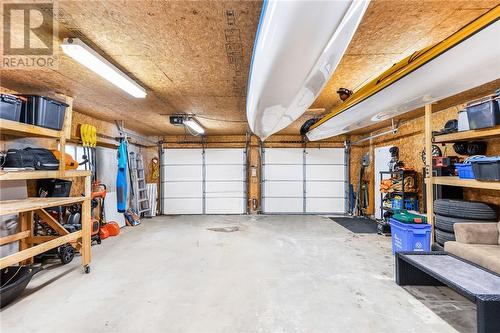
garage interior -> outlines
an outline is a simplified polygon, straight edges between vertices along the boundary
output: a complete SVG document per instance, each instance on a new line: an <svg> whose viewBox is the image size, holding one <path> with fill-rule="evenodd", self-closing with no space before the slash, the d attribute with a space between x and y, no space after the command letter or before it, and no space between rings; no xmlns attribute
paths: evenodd
<svg viewBox="0 0 500 333"><path fill-rule="evenodd" d="M0 78L1 107L0 138L2 165L0 172L0 266L2 270L0 328L6 332L332 332L500 332L500 104L499 1L437 1L398 0L289 2L269 1L10 1L2 2L3 33ZM300 59L311 59L306 75L324 54L314 48L323 24L299 25L318 14L336 16L325 9L335 5L363 11L338 58L318 91L296 116L280 115L289 122L268 136L263 134L271 107L252 114L251 103L255 97L255 111L269 100L282 98L280 108L299 94L297 90L286 100L287 80L273 84L280 73L288 73L292 84ZM464 85L462 90L415 95L365 123L362 110L353 109L395 87L401 87L390 98L412 92L411 76L493 29L498 41L484 47L497 58L471 79L451 80L448 87ZM71 47L80 43L99 59L125 77L122 87L71 55ZM349 114L352 122L340 133L315 140L314 135L344 116ZM412 228L427 227L424 244L400 244L399 227L406 234ZM55 129L38 108L55 100L64 111ZM27 166L26 148L44 148L58 164L52 167L35 155L34 169ZM43 44L50 39L53 54L12 52L32 47L26 36ZM487 107L485 121L492 124L478 125L471 120L476 105ZM286 35L286 15L300 15L292 20L302 34ZM41 17L43 27L30 33L29 11ZM432 85L449 73L431 73L419 86ZM454 68L471 68L482 59L479 55ZM475 177L462 176L460 166L474 168ZM428 52L437 52L419 66L413 64ZM363 97L373 82L383 87ZM127 84L144 96L136 97L126 91ZM482 180L478 170L485 164L489 172ZM18 119L9 118L18 102ZM64 187L65 195L53 194L59 186ZM411 221L393 223L399 217L410 217ZM291 52L294 43L305 56ZM267 60L271 67L258 67Z"/></svg>

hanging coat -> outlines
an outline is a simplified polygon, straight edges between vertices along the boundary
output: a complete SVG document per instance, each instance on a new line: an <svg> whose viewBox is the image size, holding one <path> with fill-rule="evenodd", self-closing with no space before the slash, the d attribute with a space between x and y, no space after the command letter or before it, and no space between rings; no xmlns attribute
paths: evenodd
<svg viewBox="0 0 500 333"><path fill-rule="evenodd" d="M117 207L117 212L123 213L126 211L127 201L127 145L126 140L122 139L118 148L117 155L118 169L116 183Z"/></svg>

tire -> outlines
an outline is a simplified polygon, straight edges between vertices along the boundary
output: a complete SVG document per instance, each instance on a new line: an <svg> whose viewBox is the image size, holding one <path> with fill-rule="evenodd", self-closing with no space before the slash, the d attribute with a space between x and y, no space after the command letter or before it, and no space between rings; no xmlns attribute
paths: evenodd
<svg viewBox="0 0 500 333"><path fill-rule="evenodd" d="M496 220L497 216L496 209L492 206L485 203L461 200L443 199L439 199L434 201L434 210L435 214L443 216L451 217L455 217L463 219L486 220Z"/></svg>
<svg viewBox="0 0 500 333"><path fill-rule="evenodd" d="M435 235L436 241L439 245L444 246L444 243L448 241L455 241L455 235L452 233L447 232L437 229L435 229Z"/></svg>
<svg viewBox="0 0 500 333"><path fill-rule="evenodd" d="M64 245L66 246L61 246L59 249L59 257L63 265L70 263L73 259L75 254L75 252L74 248L70 245Z"/></svg>
<svg viewBox="0 0 500 333"><path fill-rule="evenodd" d="M455 223L485 223L490 222L492 221L484 220L479 220L467 219L452 217L445 216L439 215L435 215L435 227L440 230L449 232L454 233L454 229L453 227Z"/></svg>

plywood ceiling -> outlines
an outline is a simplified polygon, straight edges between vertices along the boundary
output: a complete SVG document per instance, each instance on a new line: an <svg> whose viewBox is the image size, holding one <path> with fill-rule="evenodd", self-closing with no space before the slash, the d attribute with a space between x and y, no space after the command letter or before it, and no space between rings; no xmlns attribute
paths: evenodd
<svg viewBox="0 0 500 333"><path fill-rule="evenodd" d="M133 77L148 90L148 97L143 100L133 98L59 52L59 68L52 70L1 70L0 84L15 91L40 92L56 91L75 96L75 110L109 121L124 120L127 127L149 135L183 134L183 129L171 126L165 114L183 112L196 114L207 129L207 134L240 134L246 131L245 99L249 65L261 7L261 1L59 1L59 39L66 37L79 37L91 44L109 59ZM321 114L340 103L335 92L339 86L355 89L412 52L430 44L441 40L499 3L498 1L397 1L377 0L372 2L342 61L325 89L307 113L293 125L284 130L282 134L296 134L301 124L314 115Z"/></svg>

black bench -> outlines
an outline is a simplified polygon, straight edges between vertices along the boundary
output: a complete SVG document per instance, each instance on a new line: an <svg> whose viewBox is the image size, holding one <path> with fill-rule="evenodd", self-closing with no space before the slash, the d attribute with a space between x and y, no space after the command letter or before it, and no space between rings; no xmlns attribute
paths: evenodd
<svg viewBox="0 0 500 333"><path fill-rule="evenodd" d="M396 283L401 286L408 285L433 286L445 285L477 304L477 331L481 333L500 333L500 275L485 269L475 264L455 256L446 252L397 252L395 256L396 264Z"/></svg>

